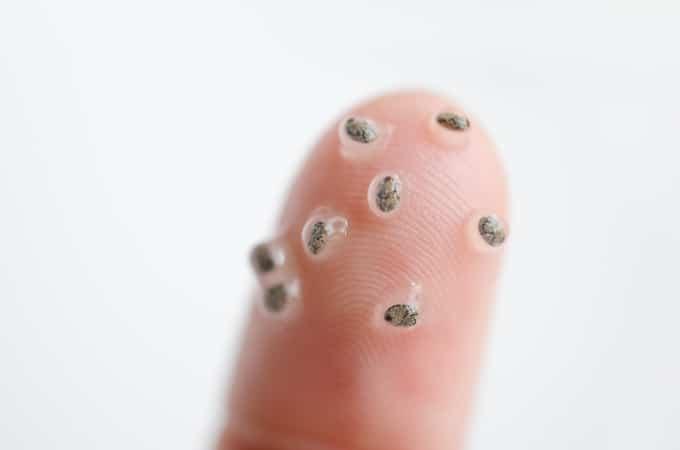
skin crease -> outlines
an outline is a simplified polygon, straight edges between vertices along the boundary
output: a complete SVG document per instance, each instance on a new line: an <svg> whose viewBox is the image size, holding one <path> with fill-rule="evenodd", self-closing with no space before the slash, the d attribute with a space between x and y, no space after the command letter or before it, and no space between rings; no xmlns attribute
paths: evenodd
<svg viewBox="0 0 680 450"><path fill-rule="evenodd" d="M274 317L254 302L228 403L228 422L220 442L220 449L241 450L251 449L454 450L462 448L464 433L474 397L489 312L505 246L490 247L481 238L476 228L480 215L494 213L507 224L509 220L506 178L493 144L475 117L470 117L471 127L464 132L448 130L436 124L435 116L442 111L465 111L452 100L427 92L406 91L383 96L358 105L336 120L317 143L291 188L279 222L280 237L288 250L288 270L299 278L300 298L288 316ZM325 249L323 259L313 259L305 252L300 231L315 209L324 205L349 220L347 238L335 240ZM343 119L355 115L373 120L383 133L375 149L362 158L348 158L339 150L342 145L338 130ZM367 190L376 175L395 172L401 179L403 192L400 206L394 214L380 217L368 207ZM391 304L408 303L413 283L420 285L418 324L411 328L392 327L381 318Z"/></svg>

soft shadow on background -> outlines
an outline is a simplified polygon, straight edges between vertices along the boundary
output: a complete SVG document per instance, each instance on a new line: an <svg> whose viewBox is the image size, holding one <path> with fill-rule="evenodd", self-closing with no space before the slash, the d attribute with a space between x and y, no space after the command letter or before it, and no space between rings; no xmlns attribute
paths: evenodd
<svg viewBox="0 0 680 450"><path fill-rule="evenodd" d="M245 259L249 245L268 234L288 181L323 126L357 99L395 87L430 87L456 96L484 121L499 143L510 174L514 197L514 234L491 336L470 449L601 450L680 449L680 343L678 270L680 207L680 58L680 3L668 1L606 2L500 2L483 8L476 2L295 2L6 0L0 3L0 423L0 449L193 449L210 448L221 419L224 395L252 280Z"/></svg>

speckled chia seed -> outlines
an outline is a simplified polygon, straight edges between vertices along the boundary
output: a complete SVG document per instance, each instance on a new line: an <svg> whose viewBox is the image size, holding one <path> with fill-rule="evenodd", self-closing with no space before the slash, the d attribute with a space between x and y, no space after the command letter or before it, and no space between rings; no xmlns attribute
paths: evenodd
<svg viewBox="0 0 680 450"><path fill-rule="evenodd" d="M288 301L288 292L286 286L283 284L277 284L270 287L265 290L264 300L264 304L266 308L270 311L275 312L280 312L285 306Z"/></svg>
<svg viewBox="0 0 680 450"><path fill-rule="evenodd" d="M479 221L478 228L480 234L486 243L494 247L502 245L506 238L506 233L502 222L494 215L482 217Z"/></svg>
<svg viewBox="0 0 680 450"><path fill-rule="evenodd" d="M258 273L266 273L270 272L274 269L276 264L270 249L267 244L258 244L252 249L250 257L251 263L254 269Z"/></svg>
<svg viewBox="0 0 680 450"><path fill-rule="evenodd" d="M416 326L418 314L417 308L413 305L405 304L396 304L389 307L385 312L384 319L393 326L406 327Z"/></svg>
<svg viewBox="0 0 680 450"><path fill-rule="evenodd" d="M313 224L307 243L307 246L310 252L315 255L322 251L326 244L328 240L328 231L326 225L323 221L319 221Z"/></svg>
<svg viewBox="0 0 680 450"><path fill-rule="evenodd" d="M354 141L367 144L373 141L377 138L377 132L369 122L365 119L349 118L345 123L345 132Z"/></svg>
<svg viewBox="0 0 680 450"><path fill-rule="evenodd" d="M396 177L390 176L386 176L379 183L376 193L376 204L380 211L387 213L394 211L399 205L401 198L401 181Z"/></svg>
<svg viewBox="0 0 680 450"><path fill-rule="evenodd" d="M448 129L456 131L465 131L470 127L470 123L468 118L462 115L454 113L446 112L442 112L437 117L437 122L442 126Z"/></svg>

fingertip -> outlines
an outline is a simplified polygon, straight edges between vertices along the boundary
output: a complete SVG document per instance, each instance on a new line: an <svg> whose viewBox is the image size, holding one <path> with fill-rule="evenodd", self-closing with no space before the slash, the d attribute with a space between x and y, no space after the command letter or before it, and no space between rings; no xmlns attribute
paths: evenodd
<svg viewBox="0 0 680 450"><path fill-rule="evenodd" d="M262 292L258 300L260 313L251 316L231 398L231 430L249 445L287 448L283 441L337 448L457 448L469 409L494 284L509 233L506 177L495 148L477 120L451 99L424 91L392 93L361 103L341 116L325 133L296 179L285 203L274 238L252 256Z"/></svg>

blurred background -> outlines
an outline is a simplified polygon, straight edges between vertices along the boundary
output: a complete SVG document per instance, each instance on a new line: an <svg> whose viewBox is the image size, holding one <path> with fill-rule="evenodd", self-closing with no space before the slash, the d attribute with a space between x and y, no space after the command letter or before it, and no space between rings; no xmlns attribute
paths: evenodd
<svg viewBox="0 0 680 450"><path fill-rule="evenodd" d="M680 264L680 87L680 3L675 1L467 2L305 2L0 0L0 449L211 449L223 417L224 399L253 280L245 260L250 244L268 235L288 183L323 126L356 101L393 88L426 87L452 94L483 119L500 146L510 174L514 197L513 238L493 326L470 449L632 449L680 450Z"/></svg>

